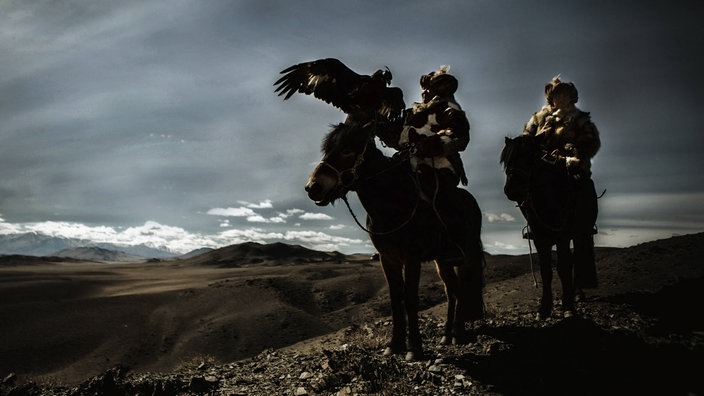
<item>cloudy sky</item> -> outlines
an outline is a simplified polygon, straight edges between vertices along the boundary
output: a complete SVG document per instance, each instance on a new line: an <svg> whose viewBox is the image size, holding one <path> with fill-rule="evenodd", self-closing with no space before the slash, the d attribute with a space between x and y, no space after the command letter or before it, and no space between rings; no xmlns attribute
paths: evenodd
<svg viewBox="0 0 704 396"><path fill-rule="evenodd" d="M345 114L312 97L297 95L285 102L274 94L272 85L281 70L295 63L333 56L365 75L387 65L394 74L393 85L403 88L407 105L419 99L418 77L447 63L461 82L457 98L469 115L472 141L463 155L471 190L484 212L483 242L490 253L525 254L528 248L520 235L525 220L502 192L503 174L497 160L505 137L518 134L532 113L543 105L543 85L558 73L579 87L579 108L590 112L601 133L603 147L594 160L593 170L597 191L608 190L600 202L598 246L628 246L654 239L704 231L704 174L702 116L704 29L700 28L704 7L702 2L608 1L276 1L260 0L86 1L58 0L44 1L0 0L0 234L33 232L121 243L151 243L183 252L203 246L214 247L247 241L268 242L279 241L347 253L373 251L364 232L357 228L344 206L318 207L308 200L302 187L320 157L319 144L330 123L342 122Z"/></svg>

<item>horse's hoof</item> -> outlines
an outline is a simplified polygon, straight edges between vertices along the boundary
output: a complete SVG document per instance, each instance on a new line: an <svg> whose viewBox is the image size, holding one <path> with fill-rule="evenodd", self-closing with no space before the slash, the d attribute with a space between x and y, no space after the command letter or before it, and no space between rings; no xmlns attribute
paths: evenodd
<svg viewBox="0 0 704 396"><path fill-rule="evenodd" d="M386 348L383 353L383 356L389 356L400 353L400 351L399 351L394 348L390 346Z"/></svg>
<svg viewBox="0 0 704 396"><path fill-rule="evenodd" d="M543 307L541 306L538 310L537 315L538 316L536 316L538 320L545 320L551 317L552 312L552 308L550 307Z"/></svg>
<svg viewBox="0 0 704 396"><path fill-rule="evenodd" d="M585 292L582 290L576 290L575 293L574 298L574 302L580 302L585 301L586 297Z"/></svg>
<svg viewBox="0 0 704 396"><path fill-rule="evenodd" d="M389 356L402 353L406 350L405 345L395 345L392 343L387 346L383 353L383 356Z"/></svg>
<svg viewBox="0 0 704 396"><path fill-rule="evenodd" d="M408 362L423 360L425 356L423 351L421 350L410 350L406 352L405 360Z"/></svg>
<svg viewBox="0 0 704 396"><path fill-rule="evenodd" d="M453 337L452 342L455 345L466 345L476 341L476 337L475 336L471 336L469 332L463 332L465 333L458 334Z"/></svg>

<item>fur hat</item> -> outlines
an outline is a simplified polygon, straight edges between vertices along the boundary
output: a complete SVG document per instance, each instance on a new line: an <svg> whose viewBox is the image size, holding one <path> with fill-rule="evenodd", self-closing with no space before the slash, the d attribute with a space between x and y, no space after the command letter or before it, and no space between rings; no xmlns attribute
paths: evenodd
<svg viewBox="0 0 704 396"><path fill-rule="evenodd" d="M434 95L444 97L453 95L456 91L458 87L458 80L453 76L448 73L450 66L444 65L440 67L440 69L429 73L420 77L420 84L423 89L429 91Z"/></svg>
<svg viewBox="0 0 704 396"><path fill-rule="evenodd" d="M578 99L578 92L575 86L572 82L562 82L559 75L553 78L552 81L545 85L545 94L548 104L553 105L552 100L554 95L558 93L564 93L570 96L572 104L577 103Z"/></svg>

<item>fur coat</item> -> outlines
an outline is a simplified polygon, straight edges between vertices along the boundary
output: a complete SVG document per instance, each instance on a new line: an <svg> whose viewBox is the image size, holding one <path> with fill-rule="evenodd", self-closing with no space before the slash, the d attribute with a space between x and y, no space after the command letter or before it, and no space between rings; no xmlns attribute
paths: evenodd
<svg viewBox="0 0 704 396"><path fill-rule="evenodd" d="M533 114L525 126L523 133L536 136L543 136L542 145L548 154L557 150L560 156L564 158L568 171L573 174L591 175L591 159L598 151L601 145L598 130L591 120L589 113L582 111L575 107L569 111L556 109L546 104L541 110Z"/></svg>
<svg viewBox="0 0 704 396"><path fill-rule="evenodd" d="M466 174L459 153L466 148L470 140L469 129L469 123L464 112L452 96L444 98L437 97L426 103L415 103L413 107L407 110L405 121L399 140L400 146L415 145L416 149L411 158L411 166L415 171L421 166L427 166L437 169L446 169L454 173L465 186L467 182Z"/></svg>

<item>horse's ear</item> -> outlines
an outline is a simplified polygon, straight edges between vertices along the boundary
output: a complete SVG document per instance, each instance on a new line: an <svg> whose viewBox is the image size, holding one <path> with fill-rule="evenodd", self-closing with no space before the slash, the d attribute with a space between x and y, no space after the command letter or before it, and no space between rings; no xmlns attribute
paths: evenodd
<svg viewBox="0 0 704 396"><path fill-rule="evenodd" d="M505 138L505 143L508 144L511 140L507 135Z"/></svg>

